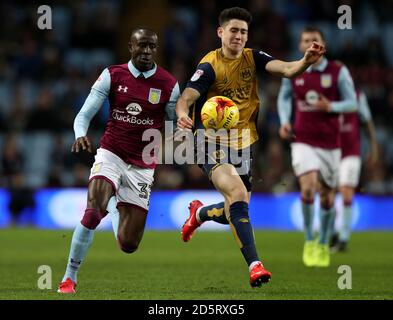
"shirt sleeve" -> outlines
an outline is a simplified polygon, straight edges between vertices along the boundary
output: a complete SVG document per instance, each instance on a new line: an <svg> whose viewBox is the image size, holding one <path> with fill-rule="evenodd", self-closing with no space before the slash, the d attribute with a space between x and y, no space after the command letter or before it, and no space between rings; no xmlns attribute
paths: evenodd
<svg viewBox="0 0 393 320"><path fill-rule="evenodd" d="M275 59L270 55L263 51L253 49L252 51L257 71L260 71L265 70L265 67L267 63Z"/></svg>
<svg viewBox="0 0 393 320"><path fill-rule="evenodd" d="M101 107L103 103L109 94L110 88L110 75L108 69L105 69L101 74L92 87L92 88L81 109L77 115L74 121L74 131L76 139L83 136L86 136L88 129L90 123L92 119L97 113Z"/></svg>
<svg viewBox="0 0 393 320"><path fill-rule="evenodd" d="M172 121L175 122L177 117L175 111L176 103L180 95L180 91L178 82L176 82L175 86L174 86L169 100L165 107L166 115L167 115L167 119Z"/></svg>
<svg viewBox="0 0 393 320"><path fill-rule="evenodd" d="M361 92L359 96L359 113L361 121L365 123L366 122L370 121L372 118L371 112L369 106L366 96L364 93L365 92Z"/></svg>
<svg viewBox="0 0 393 320"><path fill-rule="evenodd" d="M338 89L340 93L341 99L340 101L333 101L331 104L332 108L332 112L338 112L336 113L347 112L352 112L357 110L357 103L356 94L353 81L348 69L344 65L340 70L338 78Z"/></svg>
<svg viewBox="0 0 393 320"><path fill-rule="evenodd" d="M292 109L292 93L293 93L291 81L287 78L283 78L281 84L281 86L279 91L277 103L278 111L279 116L281 125L283 125L290 122L291 115Z"/></svg>
<svg viewBox="0 0 393 320"><path fill-rule="evenodd" d="M188 88L192 88L198 91L201 96L206 93L213 84L216 78L214 70L210 63L205 62L207 63L202 63L198 65L197 69L191 78L186 87Z"/></svg>

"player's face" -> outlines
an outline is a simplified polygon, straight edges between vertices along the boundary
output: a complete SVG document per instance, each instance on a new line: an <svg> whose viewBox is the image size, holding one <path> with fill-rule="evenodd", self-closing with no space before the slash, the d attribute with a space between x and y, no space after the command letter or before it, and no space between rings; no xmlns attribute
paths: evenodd
<svg viewBox="0 0 393 320"><path fill-rule="evenodd" d="M301 37L299 45L299 50L303 53L305 53L307 49L311 46L314 41L321 43L325 45L325 43L322 38L319 32L303 32L301 35Z"/></svg>
<svg viewBox="0 0 393 320"><path fill-rule="evenodd" d="M157 52L157 42L158 40L156 34L148 34L143 32L135 33L135 36L131 39L130 48L131 58L133 63L138 70L142 71L146 71L152 69L154 64L154 60Z"/></svg>
<svg viewBox="0 0 393 320"><path fill-rule="evenodd" d="M222 46L226 48L230 51L234 53L238 53L242 51L248 39L248 25L245 21L233 19L221 27L218 28L218 35L221 39L222 43Z"/></svg>

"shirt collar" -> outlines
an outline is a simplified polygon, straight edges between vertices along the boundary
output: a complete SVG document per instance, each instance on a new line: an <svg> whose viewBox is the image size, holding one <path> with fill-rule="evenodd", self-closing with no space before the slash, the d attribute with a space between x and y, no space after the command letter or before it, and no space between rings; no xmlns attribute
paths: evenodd
<svg viewBox="0 0 393 320"><path fill-rule="evenodd" d="M139 74L143 74L144 78L148 78L152 76L156 73L157 67L156 63L154 63L154 65L153 69L143 72L139 71L133 64L131 60L128 63L128 68L132 75L136 78L137 78L141 75Z"/></svg>
<svg viewBox="0 0 393 320"><path fill-rule="evenodd" d="M328 64L328 60L324 57L322 60L322 62L317 66L310 66L307 70L307 72L316 71L323 72L326 68Z"/></svg>

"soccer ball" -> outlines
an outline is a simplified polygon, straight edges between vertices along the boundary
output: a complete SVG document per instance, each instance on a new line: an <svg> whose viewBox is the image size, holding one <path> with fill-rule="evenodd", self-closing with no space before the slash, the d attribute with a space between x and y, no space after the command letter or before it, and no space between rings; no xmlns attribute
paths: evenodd
<svg viewBox="0 0 393 320"><path fill-rule="evenodd" d="M202 107L201 112L201 119L203 124L206 129L214 129L216 130L224 128L224 129L228 130L236 126L239 120L239 109L232 100L226 97L222 96L214 96L206 101Z"/></svg>

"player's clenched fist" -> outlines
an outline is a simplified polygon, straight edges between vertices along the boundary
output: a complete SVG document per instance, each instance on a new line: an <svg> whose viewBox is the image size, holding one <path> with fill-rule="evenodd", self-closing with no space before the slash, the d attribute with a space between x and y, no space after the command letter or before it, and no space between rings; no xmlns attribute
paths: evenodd
<svg viewBox="0 0 393 320"><path fill-rule="evenodd" d="M83 136L76 139L77 140L73 143L71 151L77 153L81 150L79 149L86 150L91 153L92 153L92 146L90 141L88 137L87 136Z"/></svg>

